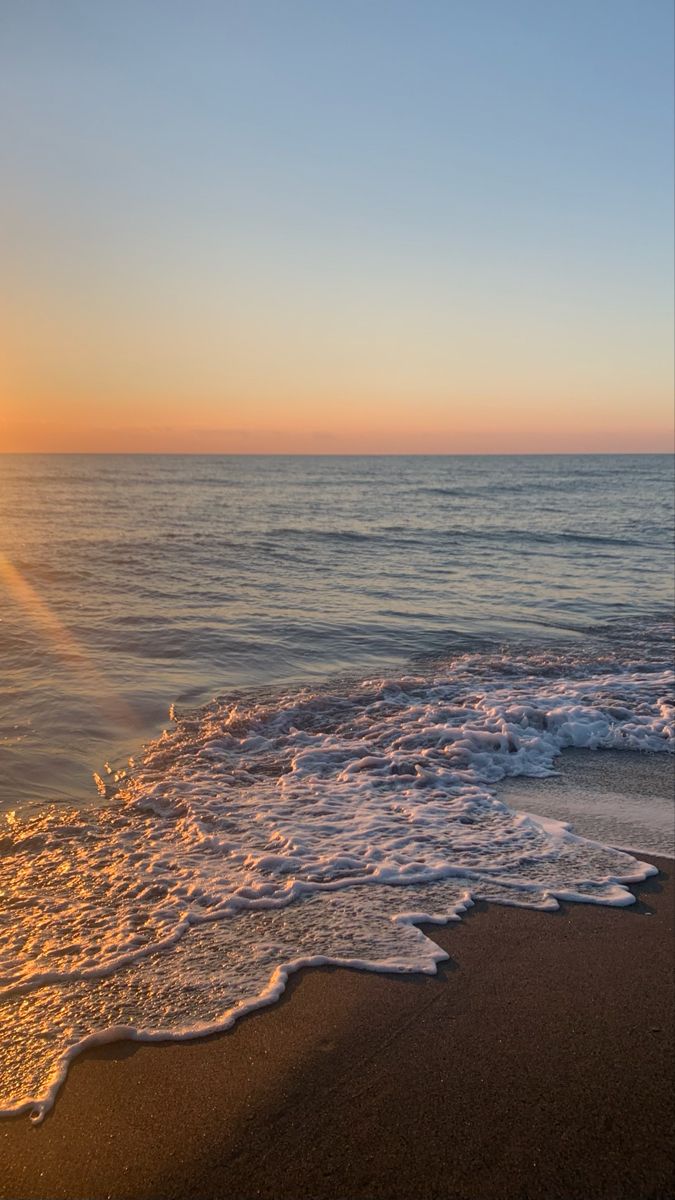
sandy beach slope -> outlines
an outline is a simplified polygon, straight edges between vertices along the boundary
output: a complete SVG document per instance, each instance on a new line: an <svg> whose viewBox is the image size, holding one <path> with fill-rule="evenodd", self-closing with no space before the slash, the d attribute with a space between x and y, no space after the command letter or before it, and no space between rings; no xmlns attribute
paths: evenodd
<svg viewBox="0 0 675 1200"><path fill-rule="evenodd" d="M77 1060L52 1114L37 1128L21 1117L0 1125L0 1197L22 1197L218 1197L237 1198L408 1197L647 1200L670 1197L673 1190L673 862L655 859L662 874L635 889L640 902L625 910L575 904L551 914L480 904L459 925L429 930L452 956L435 978L386 976L338 969L313 969L293 978L280 1004L244 1019L230 1032L199 1043L104 1047Z"/></svg>

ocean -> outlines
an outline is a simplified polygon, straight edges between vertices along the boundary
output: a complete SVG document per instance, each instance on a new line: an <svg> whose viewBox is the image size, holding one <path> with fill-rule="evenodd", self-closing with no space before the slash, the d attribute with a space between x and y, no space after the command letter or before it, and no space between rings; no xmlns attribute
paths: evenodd
<svg viewBox="0 0 675 1200"><path fill-rule="evenodd" d="M671 456L380 457L14 456L0 456L2 681L0 704L0 887L5 897L0 945L0 1110L43 1115L53 1101L72 1057L93 1040L199 1036L276 997L297 965L328 960L381 970L432 971L444 953L417 928L421 914L456 920L476 898L548 908L562 898L621 905L633 899L625 885L651 870L626 853L576 836L553 818L519 814L498 797L502 779L551 775L562 749L672 751L673 461Z"/></svg>

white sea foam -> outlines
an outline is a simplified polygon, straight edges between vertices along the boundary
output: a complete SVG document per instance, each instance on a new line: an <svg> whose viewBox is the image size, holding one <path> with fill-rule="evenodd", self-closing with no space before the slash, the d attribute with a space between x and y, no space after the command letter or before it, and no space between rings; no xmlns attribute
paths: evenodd
<svg viewBox="0 0 675 1200"><path fill-rule="evenodd" d="M376 970L433 972L444 953L415 926L422 920L456 920L475 898L552 909L560 899L620 905L634 900L625 884L643 879L654 869L623 853L577 837L559 822L513 811L494 797L494 786L507 775L547 775L560 751L567 746L673 751L672 671L660 663L613 665L542 655L525 657L463 655L432 673L220 702L185 717L148 747L139 765L105 807L64 814L62 807L25 821L11 815L0 841L0 888L5 899L0 960L0 1112L30 1110L39 1117L50 1107L73 1056L92 1042L122 1038L192 1037L227 1026L243 1012L277 998L290 971L311 963L336 962Z"/></svg>

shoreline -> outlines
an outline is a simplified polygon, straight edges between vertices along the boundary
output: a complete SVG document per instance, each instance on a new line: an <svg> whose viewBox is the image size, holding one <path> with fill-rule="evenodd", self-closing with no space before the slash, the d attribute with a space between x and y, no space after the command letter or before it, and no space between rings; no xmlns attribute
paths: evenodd
<svg viewBox="0 0 675 1200"><path fill-rule="evenodd" d="M0 1122L0 1198L26 1198L173 1197L364 1197L531 1198L654 1200L671 1195L673 1180L673 889L671 860L648 855L661 872L632 887L639 903L625 908L563 903L557 913L478 903L456 924L422 927L450 956L435 976L379 974L338 967L311 967L292 975L279 1002L241 1018L229 1031L191 1042L119 1042L89 1050L77 1058L51 1112L37 1128L23 1115Z"/></svg>
<svg viewBox="0 0 675 1200"><path fill-rule="evenodd" d="M543 778L513 776L499 783L496 793L509 807L569 823L575 834L633 854L675 859L675 758L672 754L608 749L565 748L555 762L556 774Z"/></svg>

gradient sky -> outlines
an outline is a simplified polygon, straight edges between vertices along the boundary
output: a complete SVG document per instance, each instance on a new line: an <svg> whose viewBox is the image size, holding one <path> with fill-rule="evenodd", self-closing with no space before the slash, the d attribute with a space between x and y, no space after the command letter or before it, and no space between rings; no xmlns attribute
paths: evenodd
<svg viewBox="0 0 675 1200"><path fill-rule="evenodd" d="M673 323L672 166L673 9L671 0L188 0L2 0L0 7L0 251L1 255L0 448L10 450L421 452L661 450L672 448Z"/></svg>

